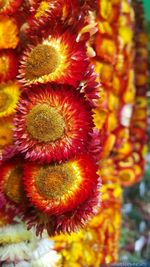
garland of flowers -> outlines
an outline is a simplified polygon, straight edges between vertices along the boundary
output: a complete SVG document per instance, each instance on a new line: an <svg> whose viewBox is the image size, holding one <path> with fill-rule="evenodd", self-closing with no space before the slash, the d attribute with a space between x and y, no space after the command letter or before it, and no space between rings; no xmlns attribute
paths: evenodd
<svg viewBox="0 0 150 267"><path fill-rule="evenodd" d="M141 6L137 3L133 10L127 1L119 1L112 7L110 1L105 1L103 8L108 11L110 6L111 13L113 7L113 11L120 11L118 19L113 25L113 29L117 28L118 39L116 43L117 57L117 62L113 65L112 63L103 61L102 58L95 59L96 70L100 75L100 81L105 91L105 101L99 104L95 111L95 122L96 126L102 132L104 126L107 133L103 142L104 147L100 155L99 172L102 178L102 206L97 214L83 230L70 236L59 235L54 238L56 250L62 255L62 260L63 266L101 266L99 265L114 263L118 261L119 240L120 236L122 192L120 185L125 187L137 182L142 178L145 164L146 130L146 91L147 87L146 83L147 69L146 57L139 57L139 49L141 53L141 47L137 47L138 41L133 42L133 30L135 27L134 16L134 12L139 12L136 18L143 19ZM107 28L104 28L104 22L101 17L98 23L100 29L110 30L111 26L106 19ZM136 28L143 40L147 40L144 32L144 28L139 28L136 21ZM137 76L142 73L144 81L143 87L137 85ZM109 33L98 31L98 38L105 42L105 38ZM134 66L139 66L139 61L137 65L137 59L144 64L145 68L134 70ZM146 43L142 43L143 54L147 56L147 50ZM116 113L110 121L105 118L116 112ZM134 57L134 52L136 48L136 57ZM136 41L138 37L135 31ZM143 117L139 116L142 112ZM104 52L102 55L106 58ZM141 134L135 134L136 131ZM107 69L105 68L107 62ZM139 113L138 117L136 111Z"/></svg>
<svg viewBox="0 0 150 267"><path fill-rule="evenodd" d="M95 138L92 107L95 107L99 86L93 68L86 54L86 39L78 40L79 27L88 24L86 17L88 6L84 5L80 7L77 3L72 1L56 3L37 1L22 4L21 8L16 13L16 6L10 1L10 7L6 8L5 3L1 11L3 15L2 19L12 22L17 21L11 34L12 42L9 47L19 44L16 52L19 59L18 81L21 88L8 88L4 84L1 91L2 107L0 116L4 118L11 114L13 118L13 143L11 148L2 158L0 182L2 205L11 205L15 215L19 215L28 223L29 227L36 226L38 235L46 228L51 235L61 232L68 232L78 229L79 226L84 224L91 215L96 213L99 200L99 192L100 180L97 174L97 168L95 160ZM11 60L17 60L7 53L5 61L8 71L2 77L2 82L10 79L12 65ZM75 17L81 18L75 26L74 21ZM20 31L20 43L18 43L18 34L17 25ZM14 154L13 159L8 160L8 155ZM58 12L57 20L53 20L53 16ZM1 20L4 31L6 28L5 23ZM10 9L14 16L8 17ZM71 18L68 12L71 7L72 13ZM55 27L55 34L50 30ZM23 22L26 16L27 23ZM22 13L26 14L20 19ZM52 27L48 29L51 22ZM61 4L64 6L61 11ZM16 71L13 77L16 77ZM3 49L6 48L4 43Z"/></svg>
<svg viewBox="0 0 150 267"><path fill-rule="evenodd" d="M139 16L139 24L136 30L136 55L135 62L142 61L143 65L137 64L136 75L134 71L134 11L130 4L127 0L97 1L60 0L16 1L10 0L0 5L0 68L0 162L1 166L0 181L0 226L10 225L17 215L28 224L28 229L35 228L36 234L42 234L45 228L50 236L56 235L54 239L58 266L62 260L64 266L91 266L94 260L94 266L116 262L118 258L118 248L121 220L121 207L122 191L121 186L129 186L141 179L144 168L144 159L146 143L146 74L147 67L146 60L146 37L143 32L142 16ZM40 266L50 260L50 255L40 259L33 258L30 266ZM69 236L66 234L78 230L84 226L83 230ZM16 263L16 259L12 256L9 262ZM86 222L94 215L93 219L85 226ZM102 179L103 186L101 189L101 181L99 175ZM2 241L4 250L6 243ZM0 258L2 262L8 259ZM135 2L136 13L138 9ZM3 240L8 238L4 235ZM102 197L102 207L100 204Z"/></svg>

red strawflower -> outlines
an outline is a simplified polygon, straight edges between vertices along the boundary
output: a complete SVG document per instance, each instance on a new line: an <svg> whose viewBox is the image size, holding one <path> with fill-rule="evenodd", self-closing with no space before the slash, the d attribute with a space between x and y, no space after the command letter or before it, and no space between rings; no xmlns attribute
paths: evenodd
<svg viewBox="0 0 150 267"><path fill-rule="evenodd" d="M5 82L14 79L16 77L18 70L18 61L16 56L12 49L5 51L6 50L1 50L0 53L0 82ZM13 69L12 67L13 65Z"/></svg>
<svg viewBox="0 0 150 267"><path fill-rule="evenodd" d="M47 230L48 234L52 236L53 235L61 233L70 233L71 231L75 231L84 226L88 219L89 220L91 216L96 214L99 209L100 205L100 196L99 189L101 184L99 178L96 178L95 169L91 177L95 176L96 180L91 189L91 191L89 195L84 201L79 204L73 209L69 208L69 198L68 201L68 207L71 211L63 212L60 214L48 214L39 210L34 207L30 205L28 207L24 213L23 212L22 218L27 222L28 228L29 230L33 227L37 228L36 229L36 233L37 235L42 234L43 230ZM85 194L85 188L82 187L81 191L82 189L83 194ZM87 171L85 166L83 170L89 172L89 167ZM92 165L90 158L89 159L90 165ZM34 196L31 192L30 197ZM87 164L87 160L86 162L83 162L83 164ZM85 160L84 157L81 159ZM27 170L27 165L26 168Z"/></svg>
<svg viewBox="0 0 150 267"><path fill-rule="evenodd" d="M54 82L62 84L66 83L75 86L77 86L84 76L84 74L87 70L89 63L87 59L85 46L84 43L76 42L76 36L67 32L63 34L56 36L52 36L48 34L42 40L38 40L35 44L30 44L27 49L24 53L22 57L20 68L19 72L20 72L19 78L21 78L21 82L26 85L36 84L39 83L44 84L50 82Z"/></svg>
<svg viewBox="0 0 150 267"><path fill-rule="evenodd" d="M28 90L22 97L18 106L14 121L15 128L14 132L15 144L19 152L25 153L25 157L31 160L37 160L41 163L45 162L49 163L52 161L63 161L73 156L82 151L87 150L87 144L91 138L90 135L93 126L91 109L85 100L83 95L74 90L74 88L67 86L48 85L38 87L34 86L31 91Z"/></svg>
<svg viewBox="0 0 150 267"><path fill-rule="evenodd" d="M133 168L123 168L119 170L118 169L119 182L122 186L127 187L125 186L130 186L136 182L136 174Z"/></svg>
<svg viewBox="0 0 150 267"><path fill-rule="evenodd" d="M0 196L1 208L4 208L5 205L5 210L9 210L13 211L14 215L14 216L18 215L25 202L24 203L25 198L25 194L23 188L23 184L22 180L23 174L23 164L19 161L15 160L11 160L11 161L5 163L1 166L0 179Z"/></svg>
<svg viewBox="0 0 150 267"><path fill-rule="evenodd" d="M13 133L13 126L12 117L6 117L8 118L4 118L0 119L0 166L4 160L5 162L5 160L13 157L16 152L16 147L14 146Z"/></svg>
<svg viewBox="0 0 150 267"><path fill-rule="evenodd" d="M33 163L26 163L24 171L24 187L28 197L33 205L38 209L50 215L59 215L65 212L70 212L75 209L85 201L86 201L91 194L97 184L98 175L96 174L97 168L92 159L90 155L82 155L75 159L73 159L61 164L40 165Z"/></svg>

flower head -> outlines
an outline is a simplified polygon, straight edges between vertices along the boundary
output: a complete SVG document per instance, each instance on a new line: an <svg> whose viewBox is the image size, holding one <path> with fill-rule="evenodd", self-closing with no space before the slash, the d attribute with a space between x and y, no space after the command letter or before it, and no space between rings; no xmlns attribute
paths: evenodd
<svg viewBox="0 0 150 267"><path fill-rule="evenodd" d="M102 188L102 194L103 204L99 210L98 214L92 218L86 226L82 229L76 233L71 233L68 235L58 235L53 238L56 250L63 256L63 263L65 266L69 266L71 262L71 266L96 266L103 265L105 261L105 263L110 264L117 261L118 253L119 236L121 220L121 215L120 211L121 207L121 199L122 191L120 185L113 183L115 184L104 184ZM91 247L95 248L97 249L91 249Z"/></svg>
<svg viewBox="0 0 150 267"><path fill-rule="evenodd" d="M17 46L19 41L18 34L18 29L17 25L15 21L12 17L5 16L1 16L0 19L0 49L11 49L11 48L15 49Z"/></svg>
<svg viewBox="0 0 150 267"><path fill-rule="evenodd" d="M122 167L121 171L120 169L118 173L119 177L119 181L122 186L130 186L135 183L136 179L136 174L133 168L125 168L123 169Z"/></svg>
<svg viewBox="0 0 150 267"><path fill-rule="evenodd" d="M27 85L35 84L40 83L55 82L63 84L64 83L70 84L76 86L79 82L83 78L88 66L88 63L85 51L85 46L81 43L77 43L74 36L67 32L58 36L53 36L49 35L41 40L36 44L30 45L24 53L19 70L20 74L21 82Z"/></svg>
<svg viewBox="0 0 150 267"><path fill-rule="evenodd" d="M14 79L16 77L18 69L18 61L16 56L14 52L12 51L14 50L8 50L10 51L5 52L7 51L1 51L0 54L0 81L2 82L6 82L6 81ZM13 65L13 69L12 67Z"/></svg>
<svg viewBox="0 0 150 267"><path fill-rule="evenodd" d="M75 209L69 212L66 212L60 215L49 215L45 213L41 212L33 207L33 206L28 208L23 214L22 217L27 223L29 229L33 228L32 227L36 228L36 235L41 235L44 230L46 229L50 237L61 233L72 233L70 232L79 230L79 228L84 226L87 221L94 215L97 214L98 210L100 206L100 195L98 191L100 185L100 181L99 183L95 188L91 194L88 199L81 204Z"/></svg>
<svg viewBox="0 0 150 267"><path fill-rule="evenodd" d="M5 117L14 113L18 101L20 96L20 92L19 87L17 83L9 82L10 83L0 85L0 118Z"/></svg>
<svg viewBox="0 0 150 267"><path fill-rule="evenodd" d="M89 156L83 155L78 158L73 160L70 160L64 163L60 164L43 165L39 165L32 163L28 163L25 165L24 178L24 185L27 195L32 203L37 208L48 214L61 214L70 211L74 209L88 198L91 193L97 182L96 167L92 160ZM88 169L85 167L88 166Z"/></svg>
<svg viewBox="0 0 150 267"><path fill-rule="evenodd" d="M18 106L14 122L15 126L14 137L15 137L15 141L18 151L25 153L26 158L30 158L32 160L37 160L41 162L61 161L69 158L81 151L85 150L87 143L90 139L90 135L89 134L92 130L93 123L92 122L91 109L83 96L72 88L67 86L57 86L47 85L39 88L34 86L36 90L27 91L26 95L23 96Z"/></svg>
<svg viewBox="0 0 150 267"><path fill-rule="evenodd" d="M69 232L77 230L81 226L89 219L91 215L96 213L97 209L97 205L99 205L99 194L98 189L100 185L99 179L96 173L97 168L90 155L83 155L75 159L62 164L41 166L33 163L29 163L25 165L24 178L24 186L27 193L27 196L32 203L24 213L22 218L28 223L29 229L34 226L36 227L37 236L46 228L50 236L62 232Z"/></svg>
<svg viewBox="0 0 150 267"><path fill-rule="evenodd" d="M18 215L19 210L24 204L24 199L25 194L24 193L22 181L23 171L22 163L14 160L14 161L7 162L5 163L1 166L0 181L0 198L2 203L9 207L10 205L10 209L14 210L14 217L17 213Z"/></svg>
<svg viewBox="0 0 150 267"><path fill-rule="evenodd" d="M2 245L9 244L15 244L23 241L30 240L32 236L32 233L27 230L24 224L20 224L16 223L18 224L12 224L6 225L0 228L0 244L4 244Z"/></svg>
<svg viewBox="0 0 150 267"><path fill-rule="evenodd" d="M57 252L53 250L53 242L51 240L45 239L41 239L39 243L38 241L38 245L37 248L33 251L32 255L31 260L32 267L42 267L40 266L49 267L56 267L54 266L60 267L61 265L60 263L61 257Z"/></svg>
<svg viewBox="0 0 150 267"><path fill-rule="evenodd" d="M117 55L116 46L116 41L112 39L108 38L102 38L102 36L98 34L95 40L95 47L97 55L101 60L104 60L108 62L108 63L115 64L116 60L116 53Z"/></svg>
<svg viewBox="0 0 150 267"><path fill-rule="evenodd" d="M16 150L15 146L14 148L13 130L13 118L11 117L7 118L4 118L0 119L0 163L4 160L10 158L15 154Z"/></svg>
<svg viewBox="0 0 150 267"><path fill-rule="evenodd" d="M20 242L16 244L9 244L0 247L0 260L1 262L5 261L16 262L22 261L24 259L29 260L32 254L32 251L35 246L35 244L31 243L27 243L25 240L24 242ZM12 264L11 266L13 266ZM15 266L17 266L16 264Z"/></svg>

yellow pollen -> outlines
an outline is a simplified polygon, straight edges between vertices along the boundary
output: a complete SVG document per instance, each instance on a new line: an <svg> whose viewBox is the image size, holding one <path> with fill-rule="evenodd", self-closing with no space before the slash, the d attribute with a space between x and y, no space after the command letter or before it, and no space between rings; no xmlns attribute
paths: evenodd
<svg viewBox="0 0 150 267"><path fill-rule="evenodd" d="M48 166L41 168L36 178L36 186L40 194L49 199L53 199L56 200L66 195L73 185L75 181L76 176L73 168L66 163L56 166Z"/></svg>
<svg viewBox="0 0 150 267"><path fill-rule="evenodd" d="M16 166L9 174L5 185L5 194L13 201L18 204L21 203L22 200L24 195L23 193L22 176L22 168L20 166Z"/></svg>
<svg viewBox="0 0 150 267"><path fill-rule="evenodd" d="M57 50L53 47L49 45L43 44L39 44L31 51L27 59L26 71L26 75L28 79L38 78L39 77L52 73L56 70L59 63L59 56Z"/></svg>
<svg viewBox="0 0 150 267"><path fill-rule="evenodd" d="M53 142L61 138L64 134L65 127L65 123L64 119L60 113L53 107L49 106L46 104L39 104L32 108L28 115L27 116L27 129L31 136L41 142Z"/></svg>

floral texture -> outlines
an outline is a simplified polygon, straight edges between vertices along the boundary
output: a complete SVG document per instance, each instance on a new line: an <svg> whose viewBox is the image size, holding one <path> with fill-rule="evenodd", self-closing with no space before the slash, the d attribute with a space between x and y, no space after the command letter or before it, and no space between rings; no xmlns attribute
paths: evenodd
<svg viewBox="0 0 150 267"><path fill-rule="evenodd" d="M91 109L84 99L84 97L73 89L67 86L49 86L37 87L33 87L34 91L29 89L22 98L17 108L17 112L14 120L15 128L14 134L16 147L17 147L18 151L25 153L25 157L33 160L37 160L40 162L62 161L69 158L86 149L87 143L90 139L90 134L92 130L93 122L92 124Z"/></svg>
<svg viewBox="0 0 150 267"><path fill-rule="evenodd" d="M122 192L121 187L129 186L141 179L144 170L147 138L145 132L147 125L146 119L147 113L146 93L147 87L147 38L144 32L143 13L141 4L134 1L133 5L127 0L47 0L37 0L21 1L8 0L0 2L0 154L0 228L1 245L0 250L0 264L15 266L36 266L97 267L101 265L110 265L118 260L119 237L120 233ZM31 242L29 235L26 240L24 229L18 227L19 231L16 231L16 222L21 219L26 223L31 235L31 228L35 229L36 235L45 234L45 229L51 237L55 236L54 240L55 250L52 250L51 243L43 242L36 247L37 238Z"/></svg>
<svg viewBox="0 0 150 267"><path fill-rule="evenodd" d="M17 10L20 6L23 0L10 0L6 1L1 1L0 6L0 14L5 14L6 16L6 14L10 15L16 12Z"/></svg>
<svg viewBox="0 0 150 267"><path fill-rule="evenodd" d="M88 66L88 60L84 48L84 44L76 42L75 36L67 32L59 36L53 36L49 35L38 42L34 45L29 45L28 49L25 51L21 61L20 70L19 68L20 76L21 80L20 81L26 85L41 83L53 82L60 83L65 83L77 86L79 82L83 78Z"/></svg>

